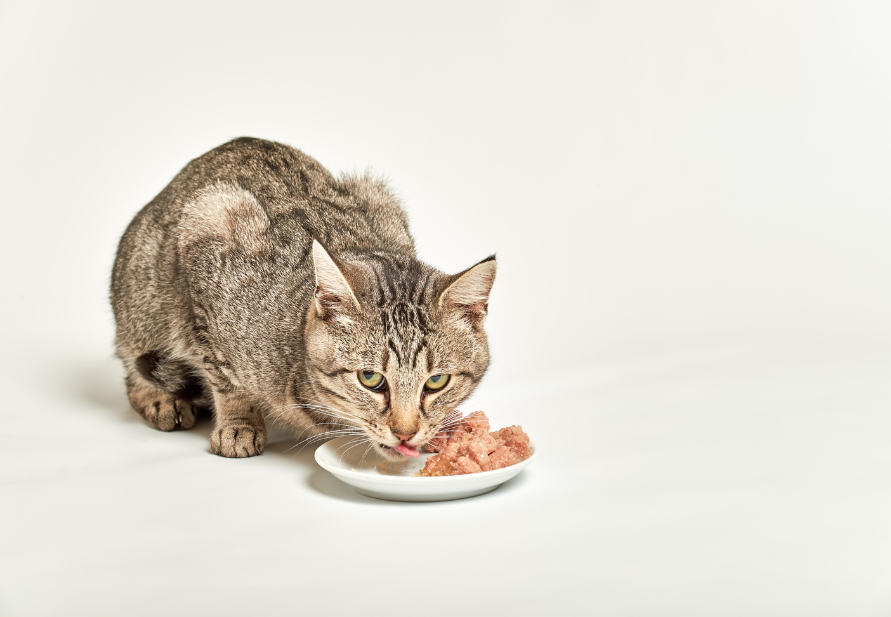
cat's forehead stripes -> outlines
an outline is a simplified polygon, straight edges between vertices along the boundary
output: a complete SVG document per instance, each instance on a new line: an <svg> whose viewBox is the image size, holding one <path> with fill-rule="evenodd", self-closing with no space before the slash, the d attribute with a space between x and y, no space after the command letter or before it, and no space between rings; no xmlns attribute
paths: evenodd
<svg viewBox="0 0 891 617"><path fill-rule="evenodd" d="M422 351L426 349L426 339L430 331L428 324L430 319L425 315L426 309L422 306L418 306L404 302L398 302L390 307L382 308L380 312L380 322L387 341L387 348L399 366L415 368Z"/></svg>
<svg viewBox="0 0 891 617"><path fill-rule="evenodd" d="M399 302L404 302L419 306L429 304L433 298L433 286L434 273L431 268L426 268L417 261L404 255L377 252L368 256L365 261L372 271L377 283L374 287L373 293L377 306L382 309Z"/></svg>
<svg viewBox="0 0 891 617"><path fill-rule="evenodd" d="M401 255L386 253L376 253L366 262L374 274L376 284L372 292L379 314L380 324L386 338L385 365L388 357L399 366L415 368L426 347L426 339L431 330L432 318L430 314L430 306L433 300L432 291L435 287L432 283L434 274L414 260Z"/></svg>

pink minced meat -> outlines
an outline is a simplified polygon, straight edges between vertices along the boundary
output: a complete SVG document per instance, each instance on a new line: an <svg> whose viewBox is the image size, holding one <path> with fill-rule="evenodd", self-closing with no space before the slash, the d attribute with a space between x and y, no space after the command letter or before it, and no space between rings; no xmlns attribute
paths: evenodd
<svg viewBox="0 0 891 617"><path fill-rule="evenodd" d="M451 424L447 432L440 433L423 448L427 451L439 453L428 458L425 467L419 472L419 476L438 476L461 475L503 468L520 462L530 456L529 438L520 426L510 426L491 433L488 419L483 411L476 411L466 417Z"/></svg>

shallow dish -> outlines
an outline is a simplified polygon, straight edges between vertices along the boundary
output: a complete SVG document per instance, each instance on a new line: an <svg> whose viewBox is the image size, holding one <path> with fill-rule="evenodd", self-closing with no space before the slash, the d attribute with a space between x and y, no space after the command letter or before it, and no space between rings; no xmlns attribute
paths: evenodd
<svg viewBox="0 0 891 617"><path fill-rule="evenodd" d="M534 445L530 444L532 454L522 462L502 469L458 476L436 477L413 477L424 465L427 458L433 454L422 453L416 458L408 459L404 462L395 463L384 460L364 444L356 445L354 437L343 437L326 442L315 451L316 461L326 470L361 494L383 500L422 502L461 499L487 493L514 477L533 461L537 455Z"/></svg>

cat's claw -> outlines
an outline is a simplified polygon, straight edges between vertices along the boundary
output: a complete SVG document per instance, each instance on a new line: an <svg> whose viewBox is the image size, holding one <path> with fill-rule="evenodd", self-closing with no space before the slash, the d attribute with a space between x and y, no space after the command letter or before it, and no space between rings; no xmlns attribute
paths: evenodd
<svg viewBox="0 0 891 617"><path fill-rule="evenodd" d="M210 437L211 453L230 458L244 458L262 454L265 448L267 435L265 429L244 425L235 426L230 425L214 429Z"/></svg>

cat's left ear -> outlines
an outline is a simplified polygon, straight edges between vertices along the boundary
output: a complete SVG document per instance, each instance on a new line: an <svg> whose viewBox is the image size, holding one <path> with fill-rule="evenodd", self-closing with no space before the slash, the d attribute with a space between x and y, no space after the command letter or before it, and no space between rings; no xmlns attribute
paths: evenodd
<svg viewBox="0 0 891 617"><path fill-rule="evenodd" d="M440 305L452 308L461 312L466 319L474 326L481 326L487 314L489 297L496 273L496 257L492 255L467 270L454 276L452 281L440 296Z"/></svg>
<svg viewBox="0 0 891 617"><path fill-rule="evenodd" d="M318 314L324 319L334 316L344 316L345 312L351 309L358 309L360 306L347 279L333 259L320 243L314 239L312 248L316 285L314 295Z"/></svg>

